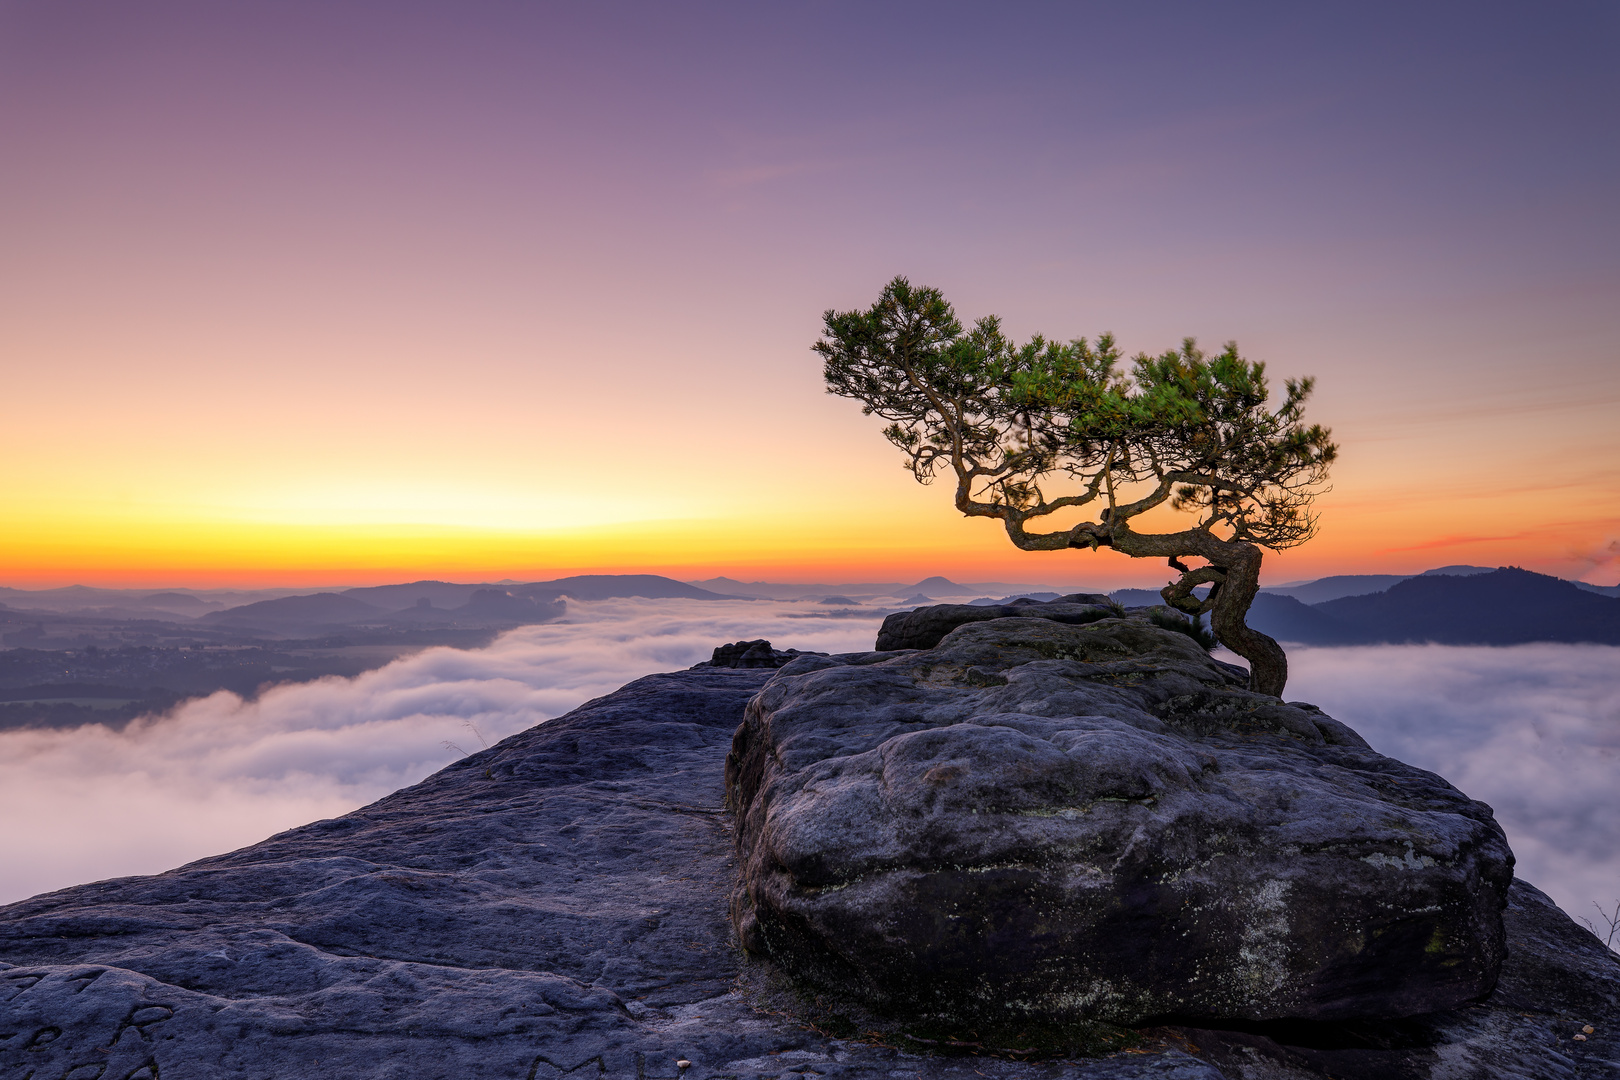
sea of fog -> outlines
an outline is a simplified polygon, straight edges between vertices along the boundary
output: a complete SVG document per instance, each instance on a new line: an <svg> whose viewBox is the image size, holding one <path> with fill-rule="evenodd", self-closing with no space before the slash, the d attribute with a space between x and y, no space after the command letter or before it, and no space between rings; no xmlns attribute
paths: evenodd
<svg viewBox="0 0 1620 1080"><path fill-rule="evenodd" d="M102 727L0 732L0 903L87 881L157 871L242 846L298 824L341 814L424 777L460 757L652 672L683 668L706 658L719 643L763 636L779 647L838 652L870 649L877 619L838 617L805 604L629 599L570 604L564 621L517 629L481 650L430 649L363 675L271 689L252 703L224 691L115 731ZM1593 901L1609 905L1620 889L1620 647L1539 644L1510 647L1384 646L1291 649L1290 699L1310 701L1359 730L1377 750L1436 772L1494 807L1518 857L1519 872L1573 914L1596 919Z"/></svg>

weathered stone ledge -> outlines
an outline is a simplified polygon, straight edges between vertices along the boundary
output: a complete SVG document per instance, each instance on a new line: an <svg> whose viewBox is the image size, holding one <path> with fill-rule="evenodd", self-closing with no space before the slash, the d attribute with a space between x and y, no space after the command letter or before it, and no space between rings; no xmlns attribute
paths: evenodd
<svg viewBox="0 0 1620 1080"><path fill-rule="evenodd" d="M649 676L351 814L289 831L247 848L161 874L81 885L0 909L0 1076L44 1080L304 1080L309 1077L535 1080L541 1078L889 1077L1114 1080L1237 1080L1241 1077L1611 1076L1619 968L1597 942L1527 886L1515 884L1507 913L1508 956L1497 991L1481 1006L1383 1027L1142 1032L1138 1051L1085 1062L922 1055L827 1033L837 1020L806 999L761 996L770 969L745 961L735 948L726 910L737 868L722 803L724 758L745 707L771 671L710 669ZM1600 1033L1583 1045L1568 1041L1576 1023L1592 1023ZM821 1031L755 1004L823 1021Z"/></svg>

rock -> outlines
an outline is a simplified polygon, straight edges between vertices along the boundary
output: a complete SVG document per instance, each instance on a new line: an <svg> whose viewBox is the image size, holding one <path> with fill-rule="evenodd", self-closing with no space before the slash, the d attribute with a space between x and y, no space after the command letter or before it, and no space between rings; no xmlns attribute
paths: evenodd
<svg viewBox="0 0 1620 1080"><path fill-rule="evenodd" d="M305 1080L310 1077L571 1080L920 1077L926 1080L1244 1080L1619 1076L1605 1032L1620 1030L1620 963L1529 886L1515 883L1507 916L1509 955L1497 993L1482 1006L1405 1021L1213 1030L1155 1029L1132 1033L1135 1050L1091 1060L1026 1061L904 1052L868 1038L837 1039L844 1002L823 1002L817 1029L794 1017L812 1012L802 997L765 1000L750 987L776 977L735 950L724 907L737 868L722 802L722 764L744 708L771 671L704 669L651 676L461 761L368 807L160 875L82 885L0 908L0 1076L22 1080ZM892 654L840 656L835 662L880 665ZM1583 1023L1600 1033L1581 1045L1568 1038Z"/></svg>
<svg viewBox="0 0 1620 1080"><path fill-rule="evenodd" d="M1620 1078L1620 1047L1613 1039L1575 1045L1575 1033L1586 1033L1590 1018L1620 1016L1620 959L1531 885L1516 879L1510 888L1505 919L1508 947L1497 988L1483 1005L1395 1021L1363 1021L1348 1025L1308 1024L1257 1026L1244 1031L1182 1028L1181 1035L1237 1080L1291 1080L1327 1076L1345 1080L1543 1080L1551 1078Z"/></svg>
<svg viewBox="0 0 1620 1080"><path fill-rule="evenodd" d="M801 655L826 655L802 653L797 649L775 650L767 639L757 639L725 644L715 648L711 661L698 664L696 668L773 669L782 667Z"/></svg>
<svg viewBox="0 0 1620 1080"><path fill-rule="evenodd" d="M535 727L352 814L295 829L248 848L162 874L83 885L0 909L0 1021L0 1076L60 1077L85 1063L101 1063L110 1080L123 1080L153 1061L162 1078L432 1077L597 1077L674 1076L677 1056L699 1063L698 1080L729 1062L804 1048L793 1025L759 1022L731 988L737 973L724 907L730 837L719 805L721 760L743 707L765 678L761 672L710 670L644 678L570 715Z"/></svg>
<svg viewBox="0 0 1620 1080"><path fill-rule="evenodd" d="M743 944L825 991L857 1000L877 1013L962 1024L1195 1022L1203 1026L1283 1020L1328 1021L1400 1017L1458 1008L1491 992L1504 957L1502 917L1513 858L1490 810L1432 774L1376 754L1351 730L1313 708L1255 694L1186 635L1115 613L1080 626L1043 615L958 624L936 648L857 664L805 656L782 668L750 704L727 763L728 794L737 812L742 891L733 914ZM957 613L926 609L892 634L918 641Z"/></svg>
<svg viewBox="0 0 1620 1080"><path fill-rule="evenodd" d="M1224 1072L1175 1048L1068 1066L931 1058L825 1036L783 1016L755 1010L738 987L741 964L726 919L726 898L735 869L721 798L723 759L746 702L762 685L767 672L707 669L645 677L566 716L535 727L354 813L286 832L250 847L161 874L78 886L0 908L0 1076L46 1080L306 1080L313 1077L485 1080L603 1080L843 1077L904 1075L951 1080L1069 1077L1086 1080L1222 1080Z"/></svg>
<svg viewBox="0 0 1620 1080"><path fill-rule="evenodd" d="M876 646L877 650L932 649L952 630L967 623L1012 617L1043 618L1062 623L1081 625L1121 614L1120 610L1101 594L1072 594L1047 603L1022 598L1007 604L940 604L892 614L885 618L878 635Z"/></svg>

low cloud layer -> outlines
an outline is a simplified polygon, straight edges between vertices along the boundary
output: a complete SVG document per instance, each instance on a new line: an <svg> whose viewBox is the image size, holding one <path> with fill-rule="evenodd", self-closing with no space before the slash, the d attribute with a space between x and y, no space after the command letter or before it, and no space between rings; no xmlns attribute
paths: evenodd
<svg viewBox="0 0 1620 1080"><path fill-rule="evenodd" d="M273 689L251 704L224 692L115 732L98 726L65 731L0 732L0 903L90 880L160 870L256 841L303 822L341 814L422 778L467 752L555 716L646 673L682 668L705 658L721 642L765 636L781 647L845 652L871 647L877 620L831 617L807 605L731 602L616 600L571 604L567 621L518 629L483 650L432 649L362 676ZM1380 751L1435 771L1496 809L1519 858L1519 871L1575 915L1595 916L1591 901L1610 903L1620 889L1620 647L1530 645L1507 648L1400 646L1292 650L1289 698L1312 701L1356 728Z"/></svg>
<svg viewBox="0 0 1620 1080"><path fill-rule="evenodd" d="M336 678L270 690L252 703L226 692L184 703L166 716L133 721L122 733L95 725L74 730L0 731L0 904L90 880L160 871L200 857L234 849L290 827L347 812L436 771L466 753L558 715L647 673L683 668L709 657L715 645L744 638L767 637L780 647L827 651L870 649L878 626L876 618L835 618L802 604L631 599L574 603L563 622L520 628L482 650L431 649L352 679Z"/></svg>

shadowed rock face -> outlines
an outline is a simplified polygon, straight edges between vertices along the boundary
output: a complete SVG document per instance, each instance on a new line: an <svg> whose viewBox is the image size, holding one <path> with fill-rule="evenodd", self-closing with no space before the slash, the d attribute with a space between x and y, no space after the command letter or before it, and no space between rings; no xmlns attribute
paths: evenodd
<svg viewBox="0 0 1620 1080"><path fill-rule="evenodd" d="M782 668L749 706L728 761L728 793L737 811L742 888L733 914L742 942L816 984L851 996L880 1012L955 1020L1143 1023L1170 1018L1205 1023L1400 1017L1454 1008L1491 991L1503 960L1503 912L1513 858L1490 810L1432 774L1373 753L1355 733L1313 708L1254 694L1191 640L1136 616L1069 625L1046 618L1005 618L959 625L933 650L854 662L805 656Z"/></svg>

